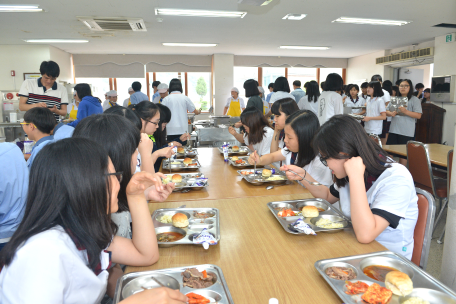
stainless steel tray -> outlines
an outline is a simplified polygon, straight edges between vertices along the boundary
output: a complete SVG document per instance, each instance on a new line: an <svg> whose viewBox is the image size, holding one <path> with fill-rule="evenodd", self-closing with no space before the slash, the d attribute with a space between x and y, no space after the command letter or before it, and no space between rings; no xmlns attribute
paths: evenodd
<svg viewBox="0 0 456 304"><path fill-rule="evenodd" d="M200 178L204 178L204 175L200 172L198 173L181 173L182 178L182 182L180 183L175 183L175 190L173 191L179 191L183 189L197 190L201 190L206 187L208 186L208 182L203 186L194 185L195 179ZM171 179L174 174L165 174L166 177Z"/></svg>
<svg viewBox="0 0 456 304"><path fill-rule="evenodd" d="M283 184L287 182L288 180L286 177L285 173L279 170L276 170L275 174L271 175L272 177L275 176L279 176L283 178L282 180L267 180L267 178L263 177L261 173L259 174L255 174L243 175L242 172L254 172L254 169L246 169L244 170L238 170L237 173L241 176L242 176L245 181L254 185L260 185L260 186L266 183L275 184ZM257 171L262 171L262 169L258 170L257 168Z"/></svg>
<svg viewBox="0 0 456 304"><path fill-rule="evenodd" d="M202 295L207 298L209 297L215 300L220 304L234 304L232 297L229 290L221 268L215 265L207 264L203 265L197 265L184 267L172 268L150 271L134 272L122 276L117 282L114 299L113 303L118 303L134 293L140 292L143 290L141 286L148 288L156 288L161 287L151 278L153 277L168 287L174 289L179 290L182 294L187 294L191 292ZM202 289L194 289L183 285L183 279L182 272L189 268L196 268L200 271L205 270L212 273L217 277L217 281L210 287Z"/></svg>
<svg viewBox="0 0 456 304"><path fill-rule="evenodd" d="M344 229L351 228L351 221L340 211L325 200L317 198L312 198L310 199L298 200L269 202L267 205L269 209L282 226L287 233L296 234L306 234L295 229L290 225L300 218L304 219L304 222L308 224L316 233L321 232L336 232ZM301 215L297 216L283 217L278 216L278 212L283 208L289 208L298 213L305 205L311 205L326 210L319 213L319 216L314 218L305 218ZM332 229L319 227L314 224L321 218L326 218L332 221L341 221L344 226L343 228L336 228Z"/></svg>
<svg viewBox="0 0 456 304"><path fill-rule="evenodd" d="M248 156L239 156L238 159L246 160L244 161L247 163L243 164L236 164L235 161L232 161L232 157L229 157L228 159L230 164L235 167L237 168L241 168L254 167L254 165L250 165L248 162ZM257 165L257 168L263 168L264 166Z"/></svg>
<svg viewBox="0 0 456 304"><path fill-rule="evenodd" d="M189 244L193 245L193 237L200 233L204 228L216 238L217 242L220 240L220 223L219 210L215 208L175 208L171 209L166 208L155 210L152 216L153 223L157 234L170 231L178 232L184 234L184 238L175 242L158 242L159 247L172 247L172 246ZM159 221L162 216L166 214L171 216L177 213L182 213L188 216L189 222L189 226L182 228L177 228L172 225L172 223L166 224ZM199 212L211 213L213 215L203 220L194 216L194 211Z"/></svg>
<svg viewBox="0 0 456 304"><path fill-rule="evenodd" d="M355 114L352 113L348 114L348 115L358 120L361 120L365 118L365 116L363 115Z"/></svg>
<svg viewBox="0 0 456 304"><path fill-rule="evenodd" d="M172 172L176 172L184 170L188 170L193 171L198 170L201 166L198 160L196 159L192 159L192 163L196 163L198 165L192 166L186 165L183 163L183 159L179 159L171 160L171 162L179 162L179 164L169 164L169 160L167 159L166 158L163 162L162 168L165 170L170 170L170 168Z"/></svg>
<svg viewBox="0 0 456 304"><path fill-rule="evenodd" d="M376 283L385 288L384 282L377 281L363 274L363 268L369 265L382 265L395 268L409 275L413 282L413 293L405 297L400 297L393 294L389 304L397 304L402 303L411 297L419 297L432 303L456 303L456 294L447 287L424 271L409 260L398 254L390 251L384 251L367 254L330 259L317 261L314 265L316 269L345 303L367 304L361 299L361 295L349 295L345 293L345 281L330 278L325 272L326 268L334 266L347 267L354 269L357 276L352 282L361 280L368 284Z"/></svg>
<svg viewBox="0 0 456 304"><path fill-rule="evenodd" d="M248 147L244 146L239 146L239 151L237 152L233 152L232 150L232 146L229 146L228 149L228 154L229 156L236 155L247 155L250 151ZM223 150L220 146L219 150L221 154L222 153L223 155Z"/></svg>
<svg viewBox="0 0 456 304"><path fill-rule="evenodd" d="M189 148L185 147L185 153L176 153L176 157L177 159L188 158L197 158L198 156L198 152L196 148Z"/></svg>

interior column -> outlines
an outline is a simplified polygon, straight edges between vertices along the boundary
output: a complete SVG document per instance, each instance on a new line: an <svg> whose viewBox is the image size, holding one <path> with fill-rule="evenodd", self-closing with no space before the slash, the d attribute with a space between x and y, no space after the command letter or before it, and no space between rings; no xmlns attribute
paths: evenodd
<svg viewBox="0 0 456 304"><path fill-rule="evenodd" d="M230 96L231 88L233 87L234 79L234 54L213 54L213 77L214 85L213 83L214 91L213 95L214 97L214 115L222 115L226 100ZM241 90L244 88L238 88Z"/></svg>

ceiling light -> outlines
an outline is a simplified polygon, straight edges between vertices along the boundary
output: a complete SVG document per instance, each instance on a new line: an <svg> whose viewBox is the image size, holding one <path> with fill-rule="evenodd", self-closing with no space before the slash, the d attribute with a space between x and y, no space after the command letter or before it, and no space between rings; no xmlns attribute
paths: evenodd
<svg viewBox="0 0 456 304"><path fill-rule="evenodd" d="M0 7L0 12L43 12L43 10L41 7L40 9L38 5L13 5L1 4Z"/></svg>
<svg viewBox="0 0 456 304"><path fill-rule="evenodd" d="M306 17L306 14L287 14L287 15L282 18L282 19L295 20L301 20Z"/></svg>
<svg viewBox="0 0 456 304"><path fill-rule="evenodd" d="M74 39L24 39L25 42L32 43L85 43L89 42L88 40Z"/></svg>
<svg viewBox="0 0 456 304"><path fill-rule="evenodd" d="M281 49L292 49L309 50L325 50L330 49L330 47L316 46L280 46Z"/></svg>
<svg viewBox="0 0 456 304"><path fill-rule="evenodd" d="M379 25L400 26L410 23L412 21L401 21L393 20L373 19L357 18L345 17L341 17L331 22L345 23L364 24Z"/></svg>
<svg viewBox="0 0 456 304"><path fill-rule="evenodd" d="M209 17L218 17L239 18L243 18L248 12L232 11L222 11L200 10L177 9L155 8L155 14L158 15L184 16Z"/></svg>
<svg viewBox="0 0 456 304"><path fill-rule="evenodd" d="M218 45L216 44L212 44L194 43L163 43L164 46L175 46L192 47L214 47Z"/></svg>

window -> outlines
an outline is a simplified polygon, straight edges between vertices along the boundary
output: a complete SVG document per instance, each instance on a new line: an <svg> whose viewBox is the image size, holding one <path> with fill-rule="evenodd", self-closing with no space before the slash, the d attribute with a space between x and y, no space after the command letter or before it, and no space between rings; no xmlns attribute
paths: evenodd
<svg viewBox="0 0 456 304"><path fill-rule="evenodd" d="M288 68L288 78L290 89L291 91L295 90L293 88L293 82L298 79L301 83L301 89L305 90L304 89L304 84L309 81L313 80L317 81L317 69L315 68Z"/></svg>
<svg viewBox="0 0 456 304"><path fill-rule="evenodd" d="M263 71L263 86L267 96L268 92L268 86L270 83L274 83L277 78L282 76L285 77L285 68L277 67L267 67L262 69Z"/></svg>
<svg viewBox="0 0 456 304"><path fill-rule="evenodd" d="M324 81L326 81L327 76L331 73L336 73L340 75L342 78L342 73L343 69L341 68L320 68L320 83Z"/></svg>
<svg viewBox="0 0 456 304"><path fill-rule="evenodd" d="M98 97L102 102L106 99L104 95L110 90L109 82L109 78L76 78L76 84L82 83L86 83L90 85L91 87L92 94L94 97Z"/></svg>
<svg viewBox="0 0 456 304"><path fill-rule="evenodd" d="M202 109L202 111L208 111L211 105L210 99L211 77L211 72L187 72L188 96L192 101L197 109Z"/></svg>
<svg viewBox="0 0 456 304"><path fill-rule="evenodd" d="M185 74L184 72L180 73L176 72L157 72L155 73L156 77L156 80L161 82L159 83L165 83L169 86L170 81L175 78L180 79L182 84L183 94L185 94ZM151 85L153 81L153 73L149 73L149 79ZM153 91L151 87L151 94L153 94Z"/></svg>
<svg viewBox="0 0 456 304"><path fill-rule="evenodd" d="M234 81L234 87L236 87L239 91L239 97L243 99L246 105L247 102L247 98L245 96L245 90L243 86L245 81L249 79L254 79L258 81L258 67L234 67L233 75ZM231 93L232 92L226 92L227 98L230 97Z"/></svg>
<svg viewBox="0 0 456 304"><path fill-rule="evenodd" d="M147 86L146 79L144 78L116 78L116 83L118 98L118 103L119 105L123 105L124 100L130 97L128 93L128 89L131 87L133 82L138 81L141 83L141 92L147 95ZM113 82L114 84L114 79Z"/></svg>

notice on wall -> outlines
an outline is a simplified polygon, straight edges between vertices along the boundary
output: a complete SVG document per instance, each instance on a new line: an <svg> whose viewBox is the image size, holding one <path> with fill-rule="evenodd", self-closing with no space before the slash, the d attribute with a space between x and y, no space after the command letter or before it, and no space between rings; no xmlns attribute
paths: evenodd
<svg viewBox="0 0 456 304"><path fill-rule="evenodd" d="M4 104L4 109L2 110L7 111L14 111L14 108L13 103L4 103L3 106Z"/></svg>

